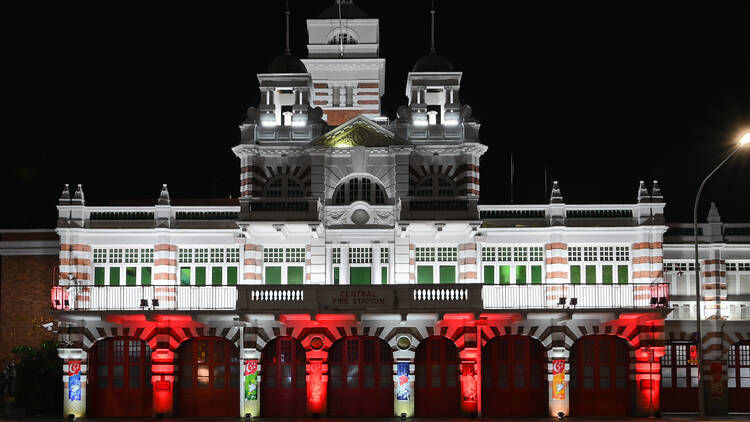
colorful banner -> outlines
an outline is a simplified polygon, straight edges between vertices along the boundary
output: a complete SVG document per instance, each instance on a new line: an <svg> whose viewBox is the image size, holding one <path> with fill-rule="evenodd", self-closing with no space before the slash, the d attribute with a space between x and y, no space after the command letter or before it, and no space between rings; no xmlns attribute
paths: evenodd
<svg viewBox="0 0 750 422"><path fill-rule="evenodd" d="M565 360L553 360L553 392L552 396L553 400L565 400Z"/></svg>
<svg viewBox="0 0 750 422"><path fill-rule="evenodd" d="M397 400L408 401L410 396L409 377L409 362L398 362L397 367L397 375L398 383L397 396Z"/></svg>
<svg viewBox="0 0 750 422"><path fill-rule="evenodd" d="M253 401L258 399L257 368L258 364L256 360L249 360L245 362L245 368L244 372L245 380L244 386L245 394L245 399Z"/></svg>
<svg viewBox="0 0 750 422"><path fill-rule="evenodd" d="M69 401L81 401L81 361L69 361L69 375L68 379L69 395Z"/></svg>

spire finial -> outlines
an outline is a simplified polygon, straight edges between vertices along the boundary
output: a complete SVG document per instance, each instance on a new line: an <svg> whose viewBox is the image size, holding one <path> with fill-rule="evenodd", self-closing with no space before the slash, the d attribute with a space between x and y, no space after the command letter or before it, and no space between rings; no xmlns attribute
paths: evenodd
<svg viewBox="0 0 750 422"><path fill-rule="evenodd" d="M59 198L59 203L64 204L69 204L71 199L70 195L69 184L66 183L62 192Z"/></svg>
<svg viewBox="0 0 750 422"><path fill-rule="evenodd" d="M639 203L650 202L650 194L645 185L645 183L642 179L639 183L639 186L637 196L637 202Z"/></svg>
<svg viewBox="0 0 750 422"><path fill-rule="evenodd" d="M561 191L559 188L558 181L553 181L553 185L550 198L550 203L564 203Z"/></svg>
<svg viewBox="0 0 750 422"><path fill-rule="evenodd" d="M435 53L435 7L434 0L432 0L432 5L430 13L431 15L431 24L430 53Z"/></svg>
<svg viewBox="0 0 750 422"><path fill-rule="evenodd" d="M170 197L167 186L167 184L163 184L162 189L159 196L157 204L160 205L170 205L171 202Z"/></svg>
<svg viewBox="0 0 750 422"><path fill-rule="evenodd" d="M85 205L85 200L83 191L82 184L78 184L72 200L72 203L78 205Z"/></svg>
<svg viewBox="0 0 750 422"><path fill-rule="evenodd" d="M290 15L289 4L288 0L286 1L285 18L285 54L287 55L291 55L290 46L290 38L289 17Z"/></svg>

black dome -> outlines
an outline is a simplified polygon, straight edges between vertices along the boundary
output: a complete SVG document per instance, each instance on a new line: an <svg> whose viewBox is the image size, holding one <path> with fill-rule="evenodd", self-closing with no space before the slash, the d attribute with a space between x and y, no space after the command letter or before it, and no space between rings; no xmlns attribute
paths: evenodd
<svg viewBox="0 0 750 422"><path fill-rule="evenodd" d="M415 64L411 72L452 72L454 68L451 62L444 57L435 53L430 53L421 57Z"/></svg>
<svg viewBox="0 0 750 422"><path fill-rule="evenodd" d="M289 54L285 54L277 57L270 61L267 67L267 73L308 73L308 72L305 66L300 60Z"/></svg>

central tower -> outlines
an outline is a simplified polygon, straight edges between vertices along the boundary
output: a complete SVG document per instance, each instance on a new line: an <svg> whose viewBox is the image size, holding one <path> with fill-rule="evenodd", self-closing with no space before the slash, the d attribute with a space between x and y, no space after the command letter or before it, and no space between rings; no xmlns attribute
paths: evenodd
<svg viewBox="0 0 750 422"><path fill-rule="evenodd" d="M313 83L313 106L321 107L328 125L336 126L349 120L358 115L364 115L373 121L381 118L381 107L380 100L385 90L385 59L379 57L379 20L368 17L363 11L349 0L338 0L316 18L307 20L308 42L308 58L302 60L311 76Z"/></svg>

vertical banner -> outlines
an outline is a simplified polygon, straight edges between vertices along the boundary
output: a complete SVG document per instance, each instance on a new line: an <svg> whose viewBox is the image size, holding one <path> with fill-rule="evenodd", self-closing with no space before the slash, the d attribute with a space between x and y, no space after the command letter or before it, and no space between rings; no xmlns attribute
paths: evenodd
<svg viewBox="0 0 750 422"><path fill-rule="evenodd" d="M553 392L552 396L553 400L565 400L565 360L553 360Z"/></svg>
<svg viewBox="0 0 750 422"><path fill-rule="evenodd" d="M408 401L410 396L409 377L409 362L398 362L397 367L397 375L398 383L397 396L397 400Z"/></svg>
<svg viewBox="0 0 750 422"><path fill-rule="evenodd" d="M245 363L244 375L245 379L244 385L245 395L245 400L249 400L253 401L258 399L257 370L258 363L257 360L247 360Z"/></svg>
<svg viewBox="0 0 750 422"><path fill-rule="evenodd" d="M69 401L81 401L81 361L70 361L68 365L69 365L69 375L68 379L69 395Z"/></svg>

